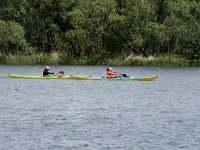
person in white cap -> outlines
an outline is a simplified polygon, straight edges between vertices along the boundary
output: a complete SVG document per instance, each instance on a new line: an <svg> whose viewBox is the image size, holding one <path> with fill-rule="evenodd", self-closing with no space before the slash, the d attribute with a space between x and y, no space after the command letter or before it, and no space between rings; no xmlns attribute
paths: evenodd
<svg viewBox="0 0 200 150"><path fill-rule="evenodd" d="M48 76L50 74L55 74L53 72L49 72L49 68L50 70L49 66L46 66L43 72L43 76Z"/></svg>

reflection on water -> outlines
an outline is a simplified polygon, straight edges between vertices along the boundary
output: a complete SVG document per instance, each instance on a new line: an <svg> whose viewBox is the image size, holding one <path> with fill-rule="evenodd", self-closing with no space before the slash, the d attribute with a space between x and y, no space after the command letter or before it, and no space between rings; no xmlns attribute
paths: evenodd
<svg viewBox="0 0 200 150"><path fill-rule="evenodd" d="M82 149L101 150L105 149L130 150L162 150L175 150L173 149L195 150L199 149L200 141L200 106L199 95L200 87L200 68L161 68L139 67L112 67L117 71L133 75L159 75L160 78L152 82L126 81L85 81L67 80L11 79L4 76L9 73L25 75L36 75L41 74L44 66L0 66L0 149L5 150L26 150L30 149L61 150L71 149L78 150ZM101 76L105 74L105 67L99 67L95 66L89 67L57 66L51 66L52 71L64 70L68 74L87 74L91 73Z"/></svg>

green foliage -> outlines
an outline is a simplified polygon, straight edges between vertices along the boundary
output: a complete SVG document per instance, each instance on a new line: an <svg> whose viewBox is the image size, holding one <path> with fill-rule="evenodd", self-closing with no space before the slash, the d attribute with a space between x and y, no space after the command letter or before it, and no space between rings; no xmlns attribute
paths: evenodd
<svg viewBox="0 0 200 150"><path fill-rule="evenodd" d="M12 53L16 53L17 50L21 50L25 48L26 44L26 41L24 37L24 31L22 27L22 26L15 22L9 21L7 22L0 20L0 47L2 51L3 49L6 54L6 51L11 51L9 50L15 51Z"/></svg>
<svg viewBox="0 0 200 150"><path fill-rule="evenodd" d="M6 56L0 56L0 64L6 64Z"/></svg>
<svg viewBox="0 0 200 150"><path fill-rule="evenodd" d="M200 0L91 0L33 0L17 0L13 1L7 0L1 0L0 5L0 52L16 53L26 48L26 53L30 54L39 53L46 53L57 52L62 53L68 57L79 58L85 61L80 63L91 64L96 63L95 59L108 59L122 55L127 55L132 54L137 55L141 55L147 58L152 55L155 56L174 53L184 56L187 60L194 60L198 61L200 58ZM60 64L71 63L61 59ZM86 59L90 58L88 63ZM78 59L74 59L79 63Z"/></svg>

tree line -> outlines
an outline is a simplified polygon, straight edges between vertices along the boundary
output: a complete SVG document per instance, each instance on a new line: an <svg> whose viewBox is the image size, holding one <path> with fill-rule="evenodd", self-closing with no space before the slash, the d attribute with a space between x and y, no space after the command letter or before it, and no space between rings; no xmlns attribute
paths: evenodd
<svg viewBox="0 0 200 150"><path fill-rule="evenodd" d="M153 55L171 54L171 53L185 56L188 59L200 59L200 0L83 0L12 0L0 0L0 51L2 55L13 54L24 54L45 53L58 52L68 56L102 58L133 54L147 57Z"/></svg>

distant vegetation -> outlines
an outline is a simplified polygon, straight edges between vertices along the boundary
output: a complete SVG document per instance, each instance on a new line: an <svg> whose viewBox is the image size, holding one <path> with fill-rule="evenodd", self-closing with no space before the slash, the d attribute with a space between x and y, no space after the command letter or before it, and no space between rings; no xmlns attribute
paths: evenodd
<svg viewBox="0 0 200 150"><path fill-rule="evenodd" d="M182 66L199 65L200 57L200 0L11 0L0 0L0 64L43 64L47 63L54 64L102 64L125 65L160 65L167 66L173 62L177 65ZM59 56L55 58L54 54Z"/></svg>
<svg viewBox="0 0 200 150"><path fill-rule="evenodd" d="M83 57L81 58L62 55L58 55L55 53L48 55L47 54L41 55L36 54L32 55L16 55L0 56L0 64L15 65L96 65L117 66L147 66L174 67L195 66L200 66L200 61L198 60L187 60L183 57L181 57L178 55L170 55L155 57L151 56L147 57L128 55L130 56L123 56L107 59L96 59L92 57Z"/></svg>

